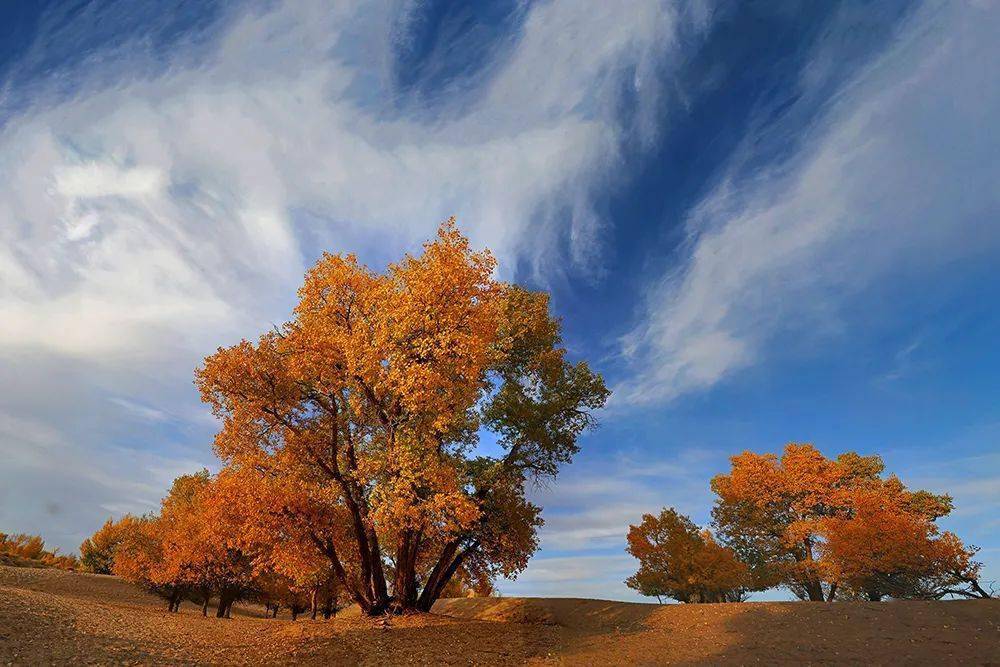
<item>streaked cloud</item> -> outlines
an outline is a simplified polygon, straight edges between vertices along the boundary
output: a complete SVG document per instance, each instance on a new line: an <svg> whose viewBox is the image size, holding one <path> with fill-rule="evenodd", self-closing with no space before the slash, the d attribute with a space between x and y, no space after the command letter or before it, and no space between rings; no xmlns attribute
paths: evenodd
<svg viewBox="0 0 1000 667"><path fill-rule="evenodd" d="M803 127L794 108L759 121L714 187L691 212L686 223L689 239L685 262L671 268L650 291L643 320L621 342L635 373L620 384L616 399L620 405L657 403L712 387L773 353L780 345L847 333L862 337L864 322L852 313L869 293L928 279L950 263L996 249L1000 239L996 222L1000 210L996 184L1000 178L1000 137L994 127L1000 108L1000 83L991 64L1000 58L995 32L1000 13L993 4L928 2L906 20L882 54L845 82L818 120ZM798 98L805 105L829 84L824 73L834 66L843 34L835 29L817 47L813 62L803 70ZM788 158L762 166L758 158L784 143L797 147Z"/></svg>
<svg viewBox="0 0 1000 667"><path fill-rule="evenodd" d="M44 16L33 47L6 71L0 117L0 311L0 356L18 376L31 378L31 391L9 386L0 392L0 408L49 429L47 439L83 458L103 461L115 442L121 478L143 479L144 451L156 449L166 470L208 456L212 424L198 411L191 371L213 347L255 335L286 316L303 272L320 251L352 250L376 265L417 247L445 217L456 214L475 243L491 246L508 276L521 266L542 281L572 267L585 274L600 274L602 221L593 200L615 183L623 141L654 136L663 92L653 73L670 65L685 33L695 34L708 23L706 10L644 0L631 3L628 12L610 3L547 2L523 9L515 31L462 88L426 104L395 88L390 69L399 35L417 6L304 1L235 5L189 36L163 35L137 11L94 1L83 15ZM40 492L18 471L29 462L18 457L5 465L12 496ZM28 529L40 519L7 504L0 513L0 524ZM103 489L98 506L148 504L151 493L122 490L113 502ZM44 446L14 429L6 446L26 453ZM95 49L86 30L131 36ZM624 89L635 105L626 119L618 105ZM61 414L44 405L51 395L67 402ZM68 499L57 484L44 489L61 505ZM81 481L97 488L103 483L81 471ZM79 536L94 527L77 521ZM158 3L142 6L155 16Z"/></svg>

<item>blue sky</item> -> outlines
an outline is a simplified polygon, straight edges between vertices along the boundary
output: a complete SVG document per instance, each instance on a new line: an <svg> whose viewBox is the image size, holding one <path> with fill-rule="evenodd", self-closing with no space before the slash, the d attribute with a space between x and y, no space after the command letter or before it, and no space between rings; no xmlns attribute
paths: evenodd
<svg viewBox="0 0 1000 667"><path fill-rule="evenodd" d="M215 425L192 386L192 370L206 353L286 319L302 272L323 251L355 251L376 267L418 247L451 214L475 243L495 250L502 277L551 292L572 354L599 367L616 392L577 460L554 483L531 492L546 509L541 549L519 580L500 584L505 595L564 595L635 599L622 582L635 567L624 551L624 533L644 513L672 505L704 524L713 501L707 484L739 450L778 451L786 441L812 441L825 452L878 452L908 484L954 494L957 510L942 523L982 550L988 578L1000 579L1000 351L1000 77L1000 7L993 2L438 2L45 2L0 4L0 530L43 532L50 543L71 551L108 516L152 509L173 476L215 463L209 446Z"/></svg>

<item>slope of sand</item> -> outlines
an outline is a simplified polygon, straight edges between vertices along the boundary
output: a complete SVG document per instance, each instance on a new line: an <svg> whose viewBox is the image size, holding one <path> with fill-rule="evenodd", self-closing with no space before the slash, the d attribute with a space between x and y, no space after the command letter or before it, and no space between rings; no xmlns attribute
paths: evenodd
<svg viewBox="0 0 1000 667"><path fill-rule="evenodd" d="M1000 664L1000 601L860 603L760 603L663 606L590 600L513 598L442 600L431 615L392 618L386 627L349 610L328 621L263 619L258 607L243 607L232 620L204 619L194 604L185 604L179 614L167 614L164 603L112 577L0 566L0 664L243 664L268 663L377 665L406 664L768 664Z"/></svg>

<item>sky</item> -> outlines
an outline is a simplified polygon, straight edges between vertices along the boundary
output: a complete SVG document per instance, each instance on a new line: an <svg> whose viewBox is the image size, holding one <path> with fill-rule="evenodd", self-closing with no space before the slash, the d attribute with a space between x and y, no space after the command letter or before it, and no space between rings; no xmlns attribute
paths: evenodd
<svg viewBox="0 0 1000 667"><path fill-rule="evenodd" d="M452 214L476 246L493 249L500 278L551 292L570 355L599 369L615 392L573 463L530 495L545 508L540 550L517 580L499 582L502 594L640 599L623 584L637 564L624 550L627 525L670 505L706 525L713 500L708 483L738 451L777 452L788 442L812 442L825 453L878 453L908 485L954 495L956 511L940 523L980 549L985 579L1000 579L1000 81L1000 2L982 1L679 2L578 0L463 2L41 0L0 3L0 531L42 533L49 544L71 552L108 517L153 510L174 476L218 464L210 448L217 425L193 388L193 370L207 354L287 320L304 271L324 252L354 252L375 268L416 249Z"/></svg>

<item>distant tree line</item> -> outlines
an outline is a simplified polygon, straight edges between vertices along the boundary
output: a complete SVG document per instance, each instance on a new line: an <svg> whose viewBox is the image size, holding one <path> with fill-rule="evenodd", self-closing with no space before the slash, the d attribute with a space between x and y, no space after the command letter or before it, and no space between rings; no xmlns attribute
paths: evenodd
<svg viewBox="0 0 1000 667"><path fill-rule="evenodd" d="M909 490L895 475L884 477L884 464L880 456L861 456L851 451L831 460L809 444L787 444L782 456L745 452L731 458L731 472L715 477L710 484L717 497L711 531L701 529L673 509L664 509L658 516L646 515L628 530L628 552L639 560L639 570L625 583L643 595L672 598L682 602L728 602L744 600L752 592L783 586L803 601L909 599L939 599L943 597L988 598L995 593L979 582L980 563L973 559L978 549L966 547L954 533L940 530L935 521L953 511L951 496Z"/></svg>
<svg viewBox="0 0 1000 667"><path fill-rule="evenodd" d="M0 532L0 565L4 565L24 567L48 567L74 571L78 566L78 561L75 555L69 554L60 554L58 549L49 550L45 548L44 540L38 535L23 534L8 534Z"/></svg>

